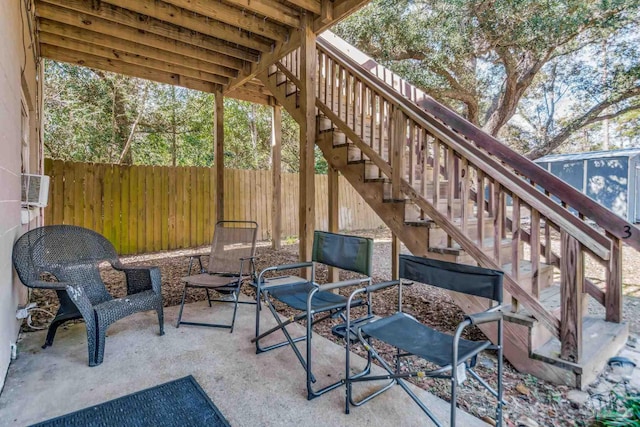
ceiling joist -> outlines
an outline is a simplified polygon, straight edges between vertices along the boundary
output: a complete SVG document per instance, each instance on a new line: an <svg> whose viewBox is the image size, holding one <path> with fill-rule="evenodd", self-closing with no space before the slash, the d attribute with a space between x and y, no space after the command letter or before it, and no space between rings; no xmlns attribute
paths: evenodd
<svg viewBox="0 0 640 427"><path fill-rule="evenodd" d="M213 51L214 57L218 53L226 56L248 61L255 62L259 59L259 53L252 50L245 50L229 44L219 39L197 33L151 18L146 17L134 12L125 11L114 7L103 6L98 10L92 8L90 4L83 0L44 0L36 2L36 16L92 30L104 34L113 35L126 39L144 39L154 44L157 40L172 41L189 44L204 52ZM162 36L161 40L151 35Z"/></svg>
<svg viewBox="0 0 640 427"><path fill-rule="evenodd" d="M263 52L268 52L272 50L272 43L270 40L253 35L246 31L240 27L236 27L205 17L157 0L109 0L109 3L115 6L121 6L121 10L127 9L138 13L144 15L194 31L214 37L220 38L236 44ZM106 3L102 1L100 8L105 7Z"/></svg>
<svg viewBox="0 0 640 427"><path fill-rule="evenodd" d="M56 60L208 92L224 91L226 96L269 105L275 103L272 95L255 76L299 46L302 21L312 18L314 32L319 33L370 1L368 0L34 0L41 55Z"/></svg>
<svg viewBox="0 0 640 427"><path fill-rule="evenodd" d="M59 47L45 44L41 44L41 53L43 57L92 68L131 76L166 84L181 86L191 89L212 93L219 89L220 85L208 82L201 81L174 74L153 69L125 63L121 61L104 58L89 54L85 54Z"/></svg>
<svg viewBox="0 0 640 427"><path fill-rule="evenodd" d="M129 64L157 70L173 74L176 74L222 85L228 84L228 78L214 74L189 68L179 65L172 64L147 57L128 53L123 51L107 48L86 42L62 37L47 33L40 33L40 43L49 44L55 43L55 46L74 51L78 53L87 54L107 59L120 61Z"/></svg>
<svg viewBox="0 0 640 427"><path fill-rule="evenodd" d="M132 41L54 22L43 18L38 25L41 34L41 41L48 44L55 45L57 40L69 39L87 42L101 47L125 52L129 54L143 56L177 65L226 77L237 77L238 69L222 66L214 63L203 61L181 53L175 50L161 49ZM65 47L62 43L58 46ZM46 41L42 38L44 34Z"/></svg>

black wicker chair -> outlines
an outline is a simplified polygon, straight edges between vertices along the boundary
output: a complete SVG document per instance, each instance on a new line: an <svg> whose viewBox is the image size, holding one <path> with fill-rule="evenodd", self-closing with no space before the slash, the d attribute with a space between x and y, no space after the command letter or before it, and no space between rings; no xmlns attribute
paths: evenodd
<svg viewBox="0 0 640 427"><path fill-rule="evenodd" d="M31 288L54 289L57 293L60 304L60 308L50 326L43 349L52 344L58 327L69 320L82 318L86 322L88 346L89 366L96 366L102 363L104 352L106 331L110 324L133 313L149 310L157 310L160 329L160 335L164 335L163 310L160 270L155 267L132 267L122 265L113 246L106 238L95 232L81 227L68 225L52 225L34 229L26 233L18 239L13 248L13 264L23 284ZM109 262L115 270L125 272L127 288L127 296L122 298L113 298L107 290L101 278L98 266L103 262ZM52 275L57 281L43 280L46 275Z"/></svg>

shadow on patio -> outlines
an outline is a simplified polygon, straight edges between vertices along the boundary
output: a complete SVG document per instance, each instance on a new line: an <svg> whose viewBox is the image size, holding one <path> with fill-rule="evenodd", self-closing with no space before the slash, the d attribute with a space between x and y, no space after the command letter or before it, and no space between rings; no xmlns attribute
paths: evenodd
<svg viewBox="0 0 640 427"><path fill-rule="evenodd" d="M154 312L139 313L115 323L108 332L104 363L94 368L87 367L87 348L84 324L76 324L60 329L53 347L41 350L46 331L25 334L19 345L20 356L11 365L0 401L1 425L26 425L74 411L188 375L192 374L233 426L290 426L294 425L353 426L430 425L429 420L398 386L363 407L353 408L350 415L344 415L344 387L312 401L306 401L305 372L288 348L257 356L250 340L254 332L254 306L240 305L234 333L206 328L185 326L175 329L178 307L165 308L165 337L157 335L157 319ZM316 376L319 383L331 381L333 376L342 374L344 363L344 349L318 335L314 339ZM185 306L185 315L207 320L226 319L230 316L231 305L218 303L210 310L204 301ZM448 419L449 404L413 386L439 418ZM467 426L486 425L481 421L459 410L459 424Z"/></svg>

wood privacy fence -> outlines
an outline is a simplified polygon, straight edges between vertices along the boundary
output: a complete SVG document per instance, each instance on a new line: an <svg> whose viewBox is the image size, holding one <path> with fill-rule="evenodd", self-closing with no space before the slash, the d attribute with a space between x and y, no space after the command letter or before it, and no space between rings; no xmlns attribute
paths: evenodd
<svg viewBox="0 0 640 427"><path fill-rule="evenodd" d="M199 167L122 166L110 164L78 163L47 159L45 163L45 173L51 177L49 204L45 211L45 224L72 224L92 229L106 236L114 245L120 254L131 254L201 246L210 243L216 216L214 199L215 187L215 169ZM271 172L266 170L241 170L227 169L225 173L224 204L224 219L255 220L259 225L259 240L271 239L273 190ZM371 229L385 225L344 178L340 177L339 185L340 213L339 224L341 230ZM281 207L282 237L298 235L299 180L297 174L283 174ZM328 229L328 183L326 175L316 175L316 229Z"/></svg>

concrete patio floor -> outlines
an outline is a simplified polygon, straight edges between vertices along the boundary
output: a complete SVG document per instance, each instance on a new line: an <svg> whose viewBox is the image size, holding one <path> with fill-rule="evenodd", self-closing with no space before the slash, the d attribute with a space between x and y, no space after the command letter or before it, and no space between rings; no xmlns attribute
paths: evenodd
<svg viewBox="0 0 640 427"><path fill-rule="evenodd" d="M165 308L165 336L158 336L157 318L154 312L140 313L122 320L111 326L108 332L104 363L91 369L87 364L86 332L83 324L76 324L59 330L53 346L42 351L45 331L25 334L19 344L19 356L10 366L4 389L0 395L0 426L24 426L100 403L187 375L193 375L212 400L233 426L416 426L432 425L427 417L400 387L395 387L363 406L351 409L351 415L344 414L344 386L312 401L307 401L304 371L290 349L284 348L257 355L250 339L254 333L255 306L240 304L234 334L229 334L228 330L188 326L174 327L179 307ZM319 384L328 383L343 376L344 348L314 334L314 370ZM232 305L218 303L211 309L204 302L186 305L184 319L200 321L226 321L230 318ZM448 420L449 404L418 388L413 388L442 421ZM466 426L487 425L474 417L459 410L458 424ZM261 315L267 326L275 323L267 311Z"/></svg>

